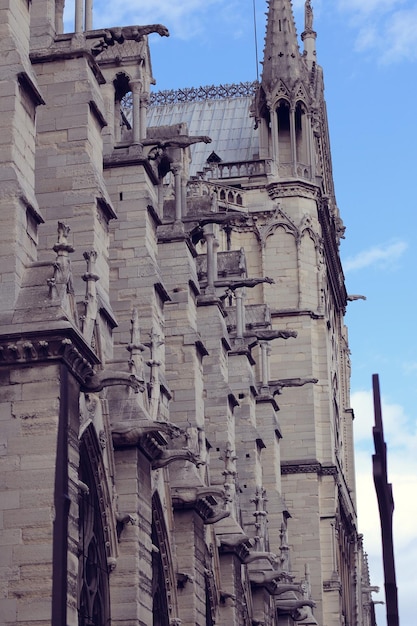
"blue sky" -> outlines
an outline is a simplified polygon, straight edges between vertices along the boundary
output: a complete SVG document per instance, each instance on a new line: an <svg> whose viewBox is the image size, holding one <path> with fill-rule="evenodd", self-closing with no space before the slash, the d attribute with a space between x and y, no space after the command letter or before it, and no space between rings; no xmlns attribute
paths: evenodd
<svg viewBox="0 0 417 626"><path fill-rule="evenodd" d="M401 626L415 626L415 565L417 561L417 348L415 326L417 249L413 241L417 225L417 204L414 183L417 178L417 120L416 107L417 85L417 5L415 0L313 0L318 59L324 70L337 201L347 230L341 248L348 293L365 295L368 300L349 303L347 316L352 360L352 405L355 411L359 517L371 566L372 582L383 588L380 535L371 468L373 411L371 396L372 373L379 373L382 393L385 434L388 445L389 479L393 484L395 504L394 534ZM136 24L164 23L172 33L169 39L150 36L153 69L157 90L255 80L257 75L254 35L253 0L126 0L95 0L94 27ZM259 56L261 60L265 28L266 0L255 0ZM293 0L298 33L303 31L303 0ZM378 607L379 626L386 624L384 607ZM67 0L67 17L72 16L72 4Z"/></svg>

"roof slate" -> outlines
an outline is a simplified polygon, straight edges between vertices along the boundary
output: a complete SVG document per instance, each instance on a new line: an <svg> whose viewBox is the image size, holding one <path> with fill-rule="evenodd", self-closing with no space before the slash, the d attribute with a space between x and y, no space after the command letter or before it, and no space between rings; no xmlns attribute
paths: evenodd
<svg viewBox="0 0 417 626"><path fill-rule="evenodd" d="M207 159L213 151L220 157L223 162L249 161L258 157L259 145L258 131L254 129L254 120L250 116L250 110L253 98L248 96L244 97L185 102L153 106L148 109L148 125L152 127L167 126L183 122L187 124L189 135L208 135L212 140L211 144L198 143L191 146L192 162L190 168L191 177L205 168Z"/></svg>

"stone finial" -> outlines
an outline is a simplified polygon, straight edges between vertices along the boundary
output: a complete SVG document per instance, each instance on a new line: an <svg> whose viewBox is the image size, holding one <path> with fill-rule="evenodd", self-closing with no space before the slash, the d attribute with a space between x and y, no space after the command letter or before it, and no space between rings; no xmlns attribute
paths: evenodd
<svg viewBox="0 0 417 626"><path fill-rule="evenodd" d="M159 370L162 362L159 358L159 351L164 342L158 333L154 329L150 334L150 341L149 345L151 356L151 358L145 362L150 368L149 394L150 400L150 412L151 418L155 420L158 414L159 401L160 397Z"/></svg>
<svg viewBox="0 0 417 626"><path fill-rule="evenodd" d="M235 482L237 473L235 464L237 457L233 450L230 442L228 441L225 448L224 453L220 455L219 459L224 461L225 467L222 473L224 477L224 483L225 501L229 503L233 502L236 486Z"/></svg>
<svg viewBox="0 0 417 626"><path fill-rule="evenodd" d="M144 380L143 363L142 352L146 349L145 345L141 342L139 320L139 316L137 308L135 307L132 312L130 334L131 340L126 349L130 352L129 365L129 372L134 375L142 381Z"/></svg>
<svg viewBox="0 0 417 626"><path fill-rule="evenodd" d="M86 340L91 344L93 339L94 328L97 318L98 307L96 287L96 283L99 279L99 275L95 273L95 264L97 257L97 252L93 250L83 252L84 258L87 264L87 271L82 275L82 279L86 282L86 291L84 303L85 310L81 320L82 331Z"/></svg>
<svg viewBox="0 0 417 626"><path fill-rule="evenodd" d="M49 289L49 295L51 298L59 292L58 286L65 285L67 294L73 296L74 292L71 265L69 257L69 254L74 251L74 247L68 242L68 238L70 230L69 226L59 221L57 231L58 234L57 243L52 247L57 256L54 265L54 273L53 277L48 279L47 282ZM75 305L73 302L71 307L75 309Z"/></svg>

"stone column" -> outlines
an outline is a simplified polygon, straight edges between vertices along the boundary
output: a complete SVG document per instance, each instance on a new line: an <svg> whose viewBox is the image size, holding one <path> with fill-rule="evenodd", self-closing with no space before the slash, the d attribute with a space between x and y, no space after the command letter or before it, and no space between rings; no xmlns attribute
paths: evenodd
<svg viewBox="0 0 417 626"><path fill-rule="evenodd" d="M207 282L206 293L214 294L215 288L214 283L216 279L215 270L216 265L215 261L215 257L214 234L212 225L206 225L204 228L204 235L206 243L207 263Z"/></svg>
<svg viewBox="0 0 417 626"><path fill-rule="evenodd" d="M244 297L242 289L237 289L235 294L236 302L236 339L243 339L243 335L245 328L245 323L244 306L243 297Z"/></svg>
<svg viewBox="0 0 417 626"><path fill-rule="evenodd" d="M279 170L279 157L280 159L279 150L279 133L278 114L276 109L269 104L268 103L268 107L270 114L271 123L272 143L272 153L273 151L272 157L277 164Z"/></svg>
<svg viewBox="0 0 417 626"><path fill-rule="evenodd" d="M314 146L312 132L312 116L309 111L307 114L307 136L308 146L307 144L309 162L310 170L310 179L314 181L315 175L315 165L314 150Z"/></svg>
<svg viewBox="0 0 417 626"><path fill-rule="evenodd" d="M290 131L291 147L291 151L293 170L293 175L296 176L297 174L297 157L296 144L295 121L295 106L291 104L290 113Z"/></svg>
<svg viewBox="0 0 417 626"><path fill-rule="evenodd" d="M142 82L136 79L130 81L130 86L132 90L132 121L133 139L133 143L136 144L140 143L141 137L141 94Z"/></svg>
<svg viewBox="0 0 417 626"><path fill-rule="evenodd" d="M85 0L85 30L87 31L92 30L93 26L93 0Z"/></svg>
<svg viewBox="0 0 417 626"><path fill-rule="evenodd" d="M83 18L84 0L75 0L75 33L79 33L83 31Z"/></svg>
<svg viewBox="0 0 417 626"><path fill-rule="evenodd" d="M262 388L268 388L270 377L269 357L271 350L270 345L268 341L260 341L261 355L261 374Z"/></svg>
<svg viewBox="0 0 417 626"><path fill-rule="evenodd" d="M140 97L140 140L144 139L146 136L147 120L146 122L147 115L147 111L149 104L149 95L143 91Z"/></svg>
<svg viewBox="0 0 417 626"><path fill-rule="evenodd" d="M175 222L182 222L182 165L177 162L172 164L171 171L173 172L175 185Z"/></svg>

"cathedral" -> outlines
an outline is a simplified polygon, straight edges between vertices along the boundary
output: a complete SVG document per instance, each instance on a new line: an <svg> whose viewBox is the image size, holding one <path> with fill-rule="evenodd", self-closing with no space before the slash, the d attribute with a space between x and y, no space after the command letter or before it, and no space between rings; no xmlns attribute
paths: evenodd
<svg viewBox="0 0 417 626"><path fill-rule="evenodd" d="M64 0L0 0L0 507L1 571L0 624L8 626L375 626L367 561L357 523L348 337L344 319L348 300L338 248L345 231L335 199L322 69L317 62L313 10L307 0L300 47L290 0L269 0L261 81L155 93L148 34L169 35L169 23L93 29L93 0L75 0L74 33L63 28Z"/></svg>

